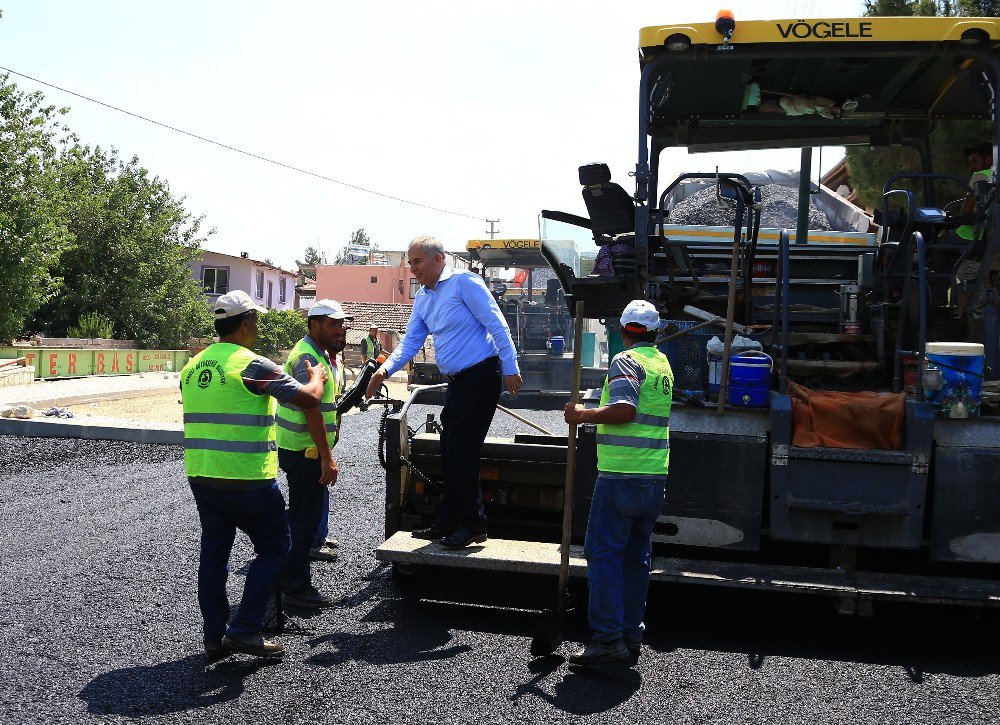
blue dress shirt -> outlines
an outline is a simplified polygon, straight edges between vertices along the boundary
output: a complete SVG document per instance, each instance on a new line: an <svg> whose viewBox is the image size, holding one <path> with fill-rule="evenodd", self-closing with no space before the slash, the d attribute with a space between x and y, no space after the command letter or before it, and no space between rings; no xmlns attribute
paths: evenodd
<svg viewBox="0 0 1000 725"><path fill-rule="evenodd" d="M455 270L445 265L433 290L422 286L416 295L405 335L397 349L393 351L382 367L388 376L394 374L417 354L429 334L433 335L437 365L444 375L453 375L490 357L500 355L503 375L519 374L516 352L508 326L496 302L479 275L465 270Z"/></svg>

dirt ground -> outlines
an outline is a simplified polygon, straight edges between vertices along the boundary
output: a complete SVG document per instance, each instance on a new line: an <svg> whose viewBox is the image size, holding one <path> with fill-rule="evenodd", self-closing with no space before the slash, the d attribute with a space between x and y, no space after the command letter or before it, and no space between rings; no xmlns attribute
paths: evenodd
<svg viewBox="0 0 1000 725"><path fill-rule="evenodd" d="M182 409L179 389L140 397L105 401L67 406L77 418L98 417L180 424L182 420Z"/></svg>
<svg viewBox="0 0 1000 725"><path fill-rule="evenodd" d="M182 408L179 391L169 391L161 393L139 397L68 406L76 417L85 419L89 417L112 418L140 422L144 421L182 424ZM405 383L389 383L390 397L405 400L408 396ZM356 410L348 414L354 414Z"/></svg>

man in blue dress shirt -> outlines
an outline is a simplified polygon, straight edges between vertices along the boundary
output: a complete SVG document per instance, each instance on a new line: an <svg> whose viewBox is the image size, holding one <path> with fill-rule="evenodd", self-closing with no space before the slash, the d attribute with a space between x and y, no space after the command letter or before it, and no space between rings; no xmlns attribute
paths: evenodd
<svg viewBox="0 0 1000 725"><path fill-rule="evenodd" d="M501 377L511 395L517 394L522 382L509 328L496 302L480 276L465 270L455 270L446 266L443 245L433 237L421 236L411 241L407 254L411 272L422 286L416 295L404 339L372 378L367 389L368 398L374 396L384 380L408 363L421 348L429 334L433 336L438 367L449 380L441 418L443 425L441 449L445 491L435 522L431 527L413 532L416 537L438 540L443 547L458 548L486 541L487 520L484 514L479 476L481 450L500 397Z"/></svg>

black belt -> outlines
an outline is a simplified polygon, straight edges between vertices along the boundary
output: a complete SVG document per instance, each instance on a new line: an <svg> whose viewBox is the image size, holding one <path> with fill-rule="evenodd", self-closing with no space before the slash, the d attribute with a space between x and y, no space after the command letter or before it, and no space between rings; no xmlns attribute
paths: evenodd
<svg viewBox="0 0 1000 725"><path fill-rule="evenodd" d="M444 377L451 381L457 380L471 373L489 366L495 367L499 362L499 357L495 355L485 359L482 361L466 368L452 375L445 375Z"/></svg>

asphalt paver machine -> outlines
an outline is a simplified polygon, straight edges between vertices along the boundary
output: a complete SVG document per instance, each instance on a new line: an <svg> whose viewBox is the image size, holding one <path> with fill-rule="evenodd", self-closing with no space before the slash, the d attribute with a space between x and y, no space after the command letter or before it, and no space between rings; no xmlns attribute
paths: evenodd
<svg viewBox="0 0 1000 725"><path fill-rule="evenodd" d="M974 388L1000 377L998 322L999 219L997 175L971 189L964 178L934 172L930 162L934 125L953 120L988 122L996 160L1000 134L1000 21L992 18L864 18L739 21L724 14L712 22L641 29L637 160L632 194L613 182L608 166L590 163L578 169L587 216L545 210L539 219L544 250L570 304L582 304L585 317L613 322L630 299L652 300L669 323L664 347L675 369L675 405L670 422L670 477L665 505L654 534L654 579L708 585L831 594L844 612L866 612L880 599L1000 605L1000 419L974 399L942 418L941 382L961 378ZM486 441L481 471L493 538L484 547L455 553L410 537L407 531L427 523L435 508L434 477L440 475L437 435L411 432L406 414L422 391L385 420L387 474L386 539L377 556L400 566L432 565L555 573L567 438L533 434ZM854 145L914 147L922 171L888 177L872 230L820 232L808 228L812 147ZM695 152L801 148L795 228L761 229L762 188L746 174L716 170L682 174L664 183L659 157L671 147ZM759 342L774 367L765 373L766 404L748 408L726 391L737 373L731 342L734 329ZM580 277L544 239L564 237L560 224L589 230L614 259L612 275ZM803 411L823 407L809 396L819 388L842 397L831 408L848 411L847 433L866 426L883 441L845 446L810 433ZM596 471L596 434L585 425L578 435L574 525L577 542L583 534ZM722 227L672 224L671 214L692 183L709 190L733 221ZM725 339L717 401L704 384L704 325ZM979 345L983 367L957 375L953 361L929 354L934 345ZM973 215L949 214L945 201L972 196L976 201ZM892 413L881 419L861 402L864 398L895 401ZM574 548L570 573L584 575L586 563ZM954 236L958 226L975 229L971 241Z"/></svg>

